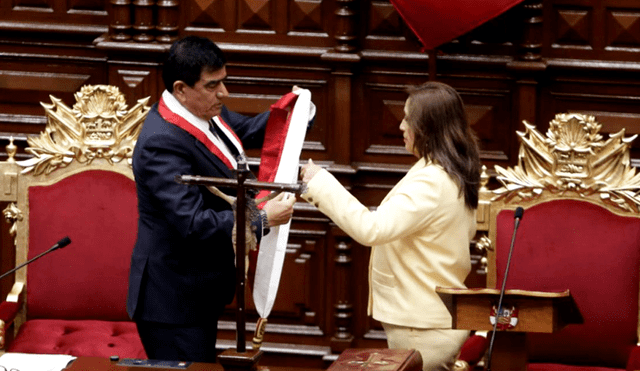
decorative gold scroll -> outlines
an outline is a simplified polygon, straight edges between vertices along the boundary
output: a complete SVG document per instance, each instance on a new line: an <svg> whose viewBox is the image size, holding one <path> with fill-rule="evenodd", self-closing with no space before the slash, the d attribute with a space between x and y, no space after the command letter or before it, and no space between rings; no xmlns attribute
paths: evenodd
<svg viewBox="0 0 640 371"><path fill-rule="evenodd" d="M526 132L516 132L521 138L521 143L517 167L506 169L496 165L497 177L503 187L493 191L494 197L492 201L501 200L505 203L518 203L538 198L545 192L556 194L574 192L581 197L598 196L604 201L626 211L639 212L640 198L640 176L630 164L629 145L638 135L625 138L623 129L606 140L599 133L601 126L593 116L573 113L571 114L557 114L551 122L545 138L534 126L524 121Z"/></svg>
<svg viewBox="0 0 640 371"><path fill-rule="evenodd" d="M22 173L47 174L76 160L80 163L90 163L97 158L105 159L110 163L116 163L125 159L130 163L134 146L149 108L147 104L149 97L138 100L134 107L128 111L124 95L115 86L103 85L86 85L81 88L79 92L75 93L76 103L71 109L59 99L51 96L52 104L41 103L45 110L48 121L45 131L38 137L31 137L27 140L29 147L25 150L35 156L31 159L18 162L23 169Z"/></svg>
<svg viewBox="0 0 640 371"><path fill-rule="evenodd" d="M12 225L9 231L10 235L14 237L14 246L17 242L16 240L17 236L17 222L22 221L24 217L23 212L17 207L15 203L11 202L3 211L3 214L6 221Z"/></svg>

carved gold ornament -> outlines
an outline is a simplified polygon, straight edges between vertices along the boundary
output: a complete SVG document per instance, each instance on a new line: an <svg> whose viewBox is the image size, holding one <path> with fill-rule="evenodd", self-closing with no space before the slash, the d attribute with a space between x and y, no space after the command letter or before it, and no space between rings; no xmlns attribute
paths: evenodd
<svg viewBox="0 0 640 371"><path fill-rule="evenodd" d="M9 231L10 235L14 237L14 244L17 244L16 238L17 230L17 226L18 222L23 220L24 216L21 210L17 207L15 203L11 202L3 211L3 214L6 222L11 224L11 227Z"/></svg>
<svg viewBox="0 0 640 371"><path fill-rule="evenodd" d="M637 212L640 204L640 176L630 164L629 145L638 135L625 138L623 129L605 141L599 133L601 126L593 116L581 114L557 114L551 122L546 137L537 131L534 126L524 121L526 132L516 132L522 139L518 160L518 165L513 168L505 169L499 166L494 167L498 174L497 178L504 186L492 192L496 195L493 200L504 199L505 203L513 201L516 203L538 198L544 191L559 194L574 192L582 197L597 195L603 200L609 202L623 210Z"/></svg>
<svg viewBox="0 0 640 371"><path fill-rule="evenodd" d="M115 86L103 85L85 85L75 95L76 103L71 110L61 100L51 96L52 104L41 103L45 110L48 121L45 132L27 139L29 146L26 150L35 157L17 163L24 168L22 173L47 174L60 167L65 167L74 160L83 163L90 163L97 158L102 158L111 163L116 163L125 159L130 163L136 140L149 109L147 105L149 98L140 99L132 109L128 110L124 95Z"/></svg>

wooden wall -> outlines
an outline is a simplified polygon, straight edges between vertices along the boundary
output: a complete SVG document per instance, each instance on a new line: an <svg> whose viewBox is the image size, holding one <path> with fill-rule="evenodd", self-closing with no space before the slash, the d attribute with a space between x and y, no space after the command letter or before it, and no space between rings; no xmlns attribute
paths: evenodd
<svg viewBox="0 0 640 371"><path fill-rule="evenodd" d="M410 166L414 158L406 153L398 126L403 115L404 86L436 78L457 88L466 103L469 118L479 138L486 167L515 165L519 146L516 133L525 119L544 132L555 113L571 111L592 112L603 125L604 134L625 129L628 136L640 132L640 4L635 0L527 0L496 19L432 52L425 52L387 0L0 0L0 140L6 144L9 137L15 138L23 159L26 135L42 131L46 122L39 102L50 103L50 94L70 105L75 102L73 95L83 84L110 84L118 86L126 95L130 104L148 95L156 102L164 88L160 77L163 58L172 41L189 33L208 37L218 43L228 56L228 107L246 114L260 113L295 84L310 90L318 110L316 123L307 135L302 158L312 158L333 173L365 204L374 208ZM384 335L379 323L366 316L368 248L358 245L309 205L297 203L278 300L271 314L265 337L265 362L325 365L346 347L385 347ZM221 347L234 346L234 316L232 306L221 322ZM472 243L474 270L468 281L470 286L484 286L481 256ZM7 226L3 230L0 268L4 271L13 266ZM639 164L640 140L633 146L632 163ZM248 311L249 335L257 315ZM1 282L0 287L6 293L11 282ZM259 153L250 153L255 165Z"/></svg>

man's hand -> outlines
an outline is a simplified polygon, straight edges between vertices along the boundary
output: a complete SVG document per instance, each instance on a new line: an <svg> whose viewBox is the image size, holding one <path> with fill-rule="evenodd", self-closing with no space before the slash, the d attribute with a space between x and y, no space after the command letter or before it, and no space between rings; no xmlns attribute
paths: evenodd
<svg viewBox="0 0 640 371"><path fill-rule="evenodd" d="M279 196L269 201L264 205L263 210L267 213L268 227L273 227L287 223L291 219L293 212L293 206L296 201L296 197L289 194L281 193ZM288 196L287 200L284 196Z"/></svg>

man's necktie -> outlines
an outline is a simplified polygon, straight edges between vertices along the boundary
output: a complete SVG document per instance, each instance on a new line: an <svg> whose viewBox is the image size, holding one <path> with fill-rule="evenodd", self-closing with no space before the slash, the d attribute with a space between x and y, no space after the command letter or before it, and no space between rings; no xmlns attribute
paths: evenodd
<svg viewBox="0 0 640 371"><path fill-rule="evenodd" d="M209 124L210 128L210 131L224 143L231 153L236 160L237 160L240 155L236 147L226 135L223 131L219 129L217 125L211 120Z"/></svg>

